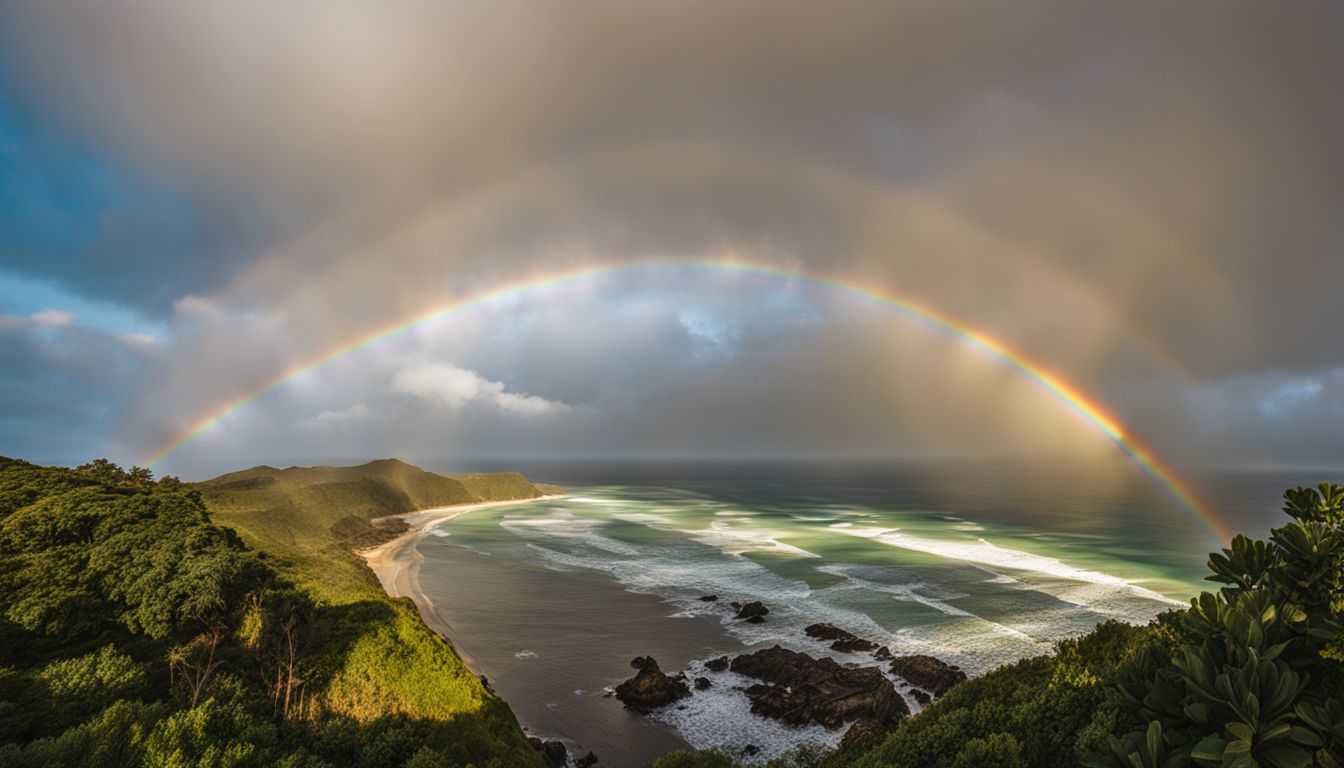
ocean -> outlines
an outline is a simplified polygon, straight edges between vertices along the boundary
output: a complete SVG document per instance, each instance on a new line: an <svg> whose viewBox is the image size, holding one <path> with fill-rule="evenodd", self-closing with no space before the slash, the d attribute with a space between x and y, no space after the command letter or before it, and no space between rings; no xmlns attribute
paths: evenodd
<svg viewBox="0 0 1344 768"><path fill-rule="evenodd" d="M774 645L871 665L871 656L838 653L803 634L804 626L823 621L890 647L894 654L928 653L977 675L1008 662L1049 651L1053 643L1111 619L1143 623L1212 585L1202 580L1213 540L1198 521L1144 475L1091 467L982 461L916 463L548 463L442 467L446 470L520 469L532 479L566 486L564 499L473 511L438 525L420 543L420 585L462 655L509 702L530 734L563 740L580 754L592 749L609 768L639 768L673 748L717 748L738 756L750 744L760 762L807 742L835 745L843 731L788 727L750 714L739 688L751 683L729 672L706 673L704 660ZM1309 473L1265 472L1199 476L1194 483L1213 510L1232 527L1260 537L1281 519L1278 499L1285 487L1329 479ZM652 655L666 672L709 676L714 686L649 717L629 713L609 692L632 674L631 658ZM771 611L763 625L736 621L728 602L762 601ZM897 677L912 711L920 708Z"/></svg>

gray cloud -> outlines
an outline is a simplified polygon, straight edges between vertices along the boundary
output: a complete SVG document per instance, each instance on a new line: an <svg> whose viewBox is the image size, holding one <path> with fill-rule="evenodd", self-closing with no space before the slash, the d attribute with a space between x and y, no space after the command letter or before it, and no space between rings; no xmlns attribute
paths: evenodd
<svg viewBox="0 0 1344 768"><path fill-rule="evenodd" d="M574 266L662 257L747 258L836 276L912 297L1003 339L1094 394L1160 448L1190 462L1302 454L1286 436L1311 400L1266 417L1274 388L1235 383L1319 376L1344 360L1344 305L1333 296L1344 272L1337 212L1344 203L1344 146L1336 139L1344 20L1335 5L1207 2L1140 8L1124 3L624 3L447 5L401 0L388 3L0 4L0 40L13 81L54 120L82 126L135 165L171 173L205 194L248 202L281 222L234 267L198 284L201 297L178 300L168 363L117 426L127 445L152 444L218 403L345 339L461 295ZM943 357L923 381L907 357L871 362L872 333L836 321L769 334L713 322L779 322L769 308L686 317L631 305L605 308L612 326L597 330L548 315L561 330L514 357L465 343L432 358L548 401L606 407L571 360L587 360L630 404L622 420L571 421L553 449L615 445L734 451L884 451L897 433L937 451L977 450L1008 435L1032 448L1074 438L1027 399L978 390L984 380ZM455 434L502 452L547 441L482 414L459 413ZM679 362L655 378L627 362L649 347ZM524 306L512 321L523 338L540 309ZM817 390L852 393L853 409L815 398ZM1344 461L1344 449L1323 435L1311 449ZM880 397L897 401L879 419L867 418ZM956 425L937 430L930 415L954 413ZM820 409L814 420L780 420L805 408ZM1231 434L1205 428L1216 420L1239 425ZM367 399L355 391L332 415Z"/></svg>

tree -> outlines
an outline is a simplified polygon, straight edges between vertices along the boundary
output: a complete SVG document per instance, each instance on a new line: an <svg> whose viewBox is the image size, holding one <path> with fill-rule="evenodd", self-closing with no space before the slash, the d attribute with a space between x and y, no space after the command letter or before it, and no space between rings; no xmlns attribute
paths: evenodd
<svg viewBox="0 0 1344 768"><path fill-rule="evenodd" d="M1112 703L1132 722L1143 723L1143 730L1111 736L1105 751L1086 758L1091 766L1188 764L1287 768L1344 765L1344 728L1339 725L1344 706L1339 696L1344 680L1344 667L1340 665L1344 620L1344 487L1323 484L1316 489L1287 490L1284 510L1293 521L1272 531L1267 542L1236 536L1228 548L1209 556L1210 580L1225 585L1216 593L1203 592L1187 611L1166 618L1169 638L1155 640L1124 664L1115 678Z"/></svg>
<svg viewBox="0 0 1344 768"><path fill-rule="evenodd" d="M291 588L268 590L252 597L240 627L240 635L246 646L257 652L267 673L267 684L272 696L274 714L282 720L289 720L292 704L297 690L302 686L301 667L315 608L311 599L307 594ZM269 674L269 669L274 669L273 683Z"/></svg>
<svg viewBox="0 0 1344 768"><path fill-rule="evenodd" d="M172 649L169 653L169 667L173 678L184 684L189 694L192 707L196 706L211 676L221 664L216 657L219 644L224 635L224 630L222 626L215 625L186 643Z"/></svg>
<svg viewBox="0 0 1344 768"><path fill-rule="evenodd" d="M252 717L236 702L224 703L209 697L197 706L174 713L157 725L146 740L144 765L159 768L245 768L269 766L275 762L276 732L272 724Z"/></svg>

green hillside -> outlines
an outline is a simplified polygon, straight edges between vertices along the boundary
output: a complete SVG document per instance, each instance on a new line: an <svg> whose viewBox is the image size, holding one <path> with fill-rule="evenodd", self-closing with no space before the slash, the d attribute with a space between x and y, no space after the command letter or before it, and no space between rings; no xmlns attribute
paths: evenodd
<svg viewBox="0 0 1344 768"><path fill-rule="evenodd" d="M200 491L215 520L237 531L246 543L276 558L292 578L331 600L364 593L371 583L367 568L350 552L357 547L370 546L395 535L402 527L398 520L374 521L384 517L427 508L488 501L536 498L543 493L519 473L473 474L455 478L428 472L394 458L350 467L292 467L284 469L262 466L223 475L191 486Z"/></svg>
<svg viewBox="0 0 1344 768"><path fill-rule="evenodd" d="M540 768L540 756L529 746L507 704L490 694L443 640L423 625L411 600L388 598L350 547L351 523L413 508L475 500L462 483L392 461L351 468L277 469L261 467L192 486L99 461L72 471L0 459L0 766L185 766L322 768L340 766L455 766ZM511 477L498 487L528 490Z"/></svg>

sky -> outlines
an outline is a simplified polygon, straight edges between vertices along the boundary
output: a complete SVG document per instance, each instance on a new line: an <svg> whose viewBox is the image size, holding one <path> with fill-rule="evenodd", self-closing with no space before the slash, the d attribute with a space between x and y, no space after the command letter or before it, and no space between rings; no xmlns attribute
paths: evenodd
<svg viewBox="0 0 1344 768"><path fill-rule="evenodd" d="M812 280L820 277L913 301L1001 343L1072 386L1173 467L1344 467L1344 141L1344 9L1328 2L914 2L442 3L426 0L185 3L0 2L0 454L65 465L101 456L142 464L231 401L370 332L506 286L534 285L367 346L269 391L167 456L155 469L198 478L255 464L402 458L1106 456L1115 446L1060 400L963 340ZM646 265L679 261L765 265L776 276ZM546 280L577 269L626 268L556 285Z"/></svg>

